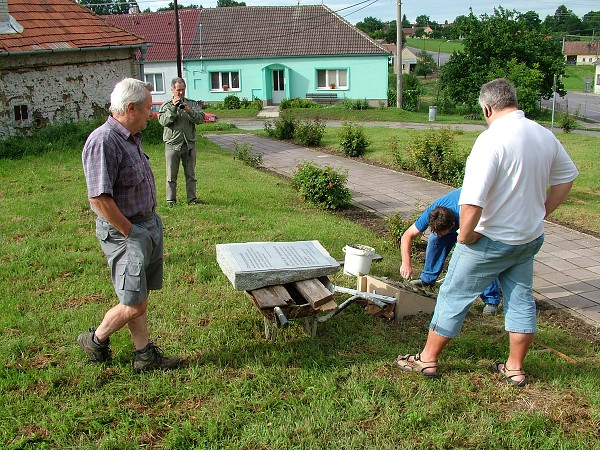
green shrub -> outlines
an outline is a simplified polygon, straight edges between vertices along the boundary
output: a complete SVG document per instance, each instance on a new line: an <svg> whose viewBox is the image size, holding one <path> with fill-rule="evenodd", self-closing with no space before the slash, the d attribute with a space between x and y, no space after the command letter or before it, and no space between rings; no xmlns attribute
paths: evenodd
<svg viewBox="0 0 600 450"><path fill-rule="evenodd" d="M257 110L257 111L261 111L263 108L263 104L261 99L254 97L251 103L250 107Z"/></svg>
<svg viewBox="0 0 600 450"><path fill-rule="evenodd" d="M349 98L344 98L337 106L342 109L357 110L363 110L370 109L371 107L366 99L358 99L354 100Z"/></svg>
<svg viewBox="0 0 600 450"><path fill-rule="evenodd" d="M240 100L240 107L246 109L248 109L252 103L248 98L244 97Z"/></svg>
<svg viewBox="0 0 600 450"><path fill-rule="evenodd" d="M241 145L238 145L237 139L234 143L234 159L239 160L252 167L256 168L262 165L263 158L263 154L259 152L255 154L253 145L248 143L247 141L242 141Z"/></svg>
<svg viewBox="0 0 600 450"><path fill-rule="evenodd" d="M416 212L406 220L402 217L402 212L397 211L386 218L388 228L388 232L393 243L399 250L401 245L401 238L404 233L416 220L419 217L420 213ZM421 243L421 237L419 236L413 240L412 245L413 249ZM413 210L418 211L421 209L417 204Z"/></svg>
<svg viewBox="0 0 600 450"><path fill-rule="evenodd" d="M576 124L574 117L567 112L560 115L558 123L560 128L562 128L562 129L564 133L569 133L575 128Z"/></svg>
<svg viewBox="0 0 600 450"><path fill-rule="evenodd" d="M341 129L338 134L341 139L340 145L343 153L347 156L354 157L361 156L365 153L366 149L370 144L365 135L363 127L349 122L344 122Z"/></svg>
<svg viewBox="0 0 600 450"><path fill-rule="evenodd" d="M330 166L321 167L311 162L304 162L298 166L297 170L293 175L292 181L293 185L306 200L320 208L331 210L335 210L347 204L351 199L351 194L349 190L345 185L347 178L347 172L337 170Z"/></svg>
<svg viewBox="0 0 600 450"><path fill-rule="evenodd" d="M17 159L27 156L39 155L49 151L69 151L75 148L82 148L89 134L96 128L105 122L106 118L100 118L95 120L87 121L57 123L34 129L30 135L26 137L22 136L11 137L4 140L0 141L0 159ZM161 129L161 142L162 140L162 126Z"/></svg>
<svg viewBox="0 0 600 450"><path fill-rule="evenodd" d="M279 106L279 110L283 111L282 110L294 108L315 108L320 106L313 101L308 99L298 98L293 99L283 99Z"/></svg>
<svg viewBox="0 0 600 450"><path fill-rule="evenodd" d="M297 122L292 115L284 111L273 123L269 122L265 122L264 128L268 135L277 139L284 140L289 140L293 138L295 133Z"/></svg>
<svg viewBox="0 0 600 450"><path fill-rule="evenodd" d="M463 179L466 161L466 155L461 152L454 136L454 132L447 128L443 128L438 130L431 129L426 133L418 137L411 146L406 149L407 155L402 155L396 152L396 160L402 167L402 164L418 171L424 176L435 181L439 181L447 183L453 186L459 186Z"/></svg>
<svg viewBox="0 0 600 450"><path fill-rule="evenodd" d="M296 126L294 137L298 142L305 146L314 147L320 146L325 130L325 125L319 118L315 118L313 121L300 122Z"/></svg>
<svg viewBox="0 0 600 450"><path fill-rule="evenodd" d="M240 100L236 95L232 94L231 94L227 96L226 96L223 101L223 105L225 109L240 109L241 105L241 101Z"/></svg>

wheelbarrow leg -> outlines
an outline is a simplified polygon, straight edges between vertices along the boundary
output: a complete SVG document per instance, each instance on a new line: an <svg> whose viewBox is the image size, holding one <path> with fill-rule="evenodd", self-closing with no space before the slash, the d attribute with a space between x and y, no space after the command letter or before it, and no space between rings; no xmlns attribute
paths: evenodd
<svg viewBox="0 0 600 450"><path fill-rule="evenodd" d="M315 337L316 335L318 322L316 318L312 316L308 316L310 317L304 317L304 324L305 330L311 337Z"/></svg>
<svg viewBox="0 0 600 450"><path fill-rule="evenodd" d="M264 324L265 336L268 341L269 339L271 343L275 343L276 340L277 326L276 322L270 320L266 317L263 317Z"/></svg>

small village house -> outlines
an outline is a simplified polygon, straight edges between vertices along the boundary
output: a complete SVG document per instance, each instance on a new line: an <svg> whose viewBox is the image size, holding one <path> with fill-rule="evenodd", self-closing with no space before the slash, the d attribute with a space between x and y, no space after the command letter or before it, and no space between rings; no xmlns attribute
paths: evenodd
<svg viewBox="0 0 600 450"><path fill-rule="evenodd" d="M563 43L563 53L565 56L566 63L570 65L591 65L595 63L600 56L600 41L579 41L567 42L569 41Z"/></svg>
<svg viewBox="0 0 600 450"><path fill-rule="evenodd" d="M143 39L107 22L101 17L71 0L0 0L0 139L16 135L29 133L33 128L63 121L76 121L106 114L110 94L116 82L126 77L140 77L144 71L139 59L136 63L135 53L139 51L143 54L146 46Z"/></svg>
<svg viewBox="0 0 600 450"><path fill-rule="evenodd" d="M181 15L185 10L179 11L182 33L183 74L187 85L187 95L191 98L208 102L219 102L232 93L240 98L259 99L266 105L277 105L285 98L299 98L326 93L338 100L345 98L365 99L372 105L387 104L388 51L326 6L285 6L200 8L196 18L191 14ZM112 16L107 18L111 22L143 37L152 46L176 44L173 19L162 13L143 13L134 17ZM145 62L148 68L145 76L161 76L169 86L172 71L167 68L165 56L161 56L162 69L157 65L158 59L149 51ZM165 36L163 30L170 30L171 36ZM192 32L189 25L195 20ZM172 49L169 58L175 58ZM154 25L142 25L144 21Z"/></svg>

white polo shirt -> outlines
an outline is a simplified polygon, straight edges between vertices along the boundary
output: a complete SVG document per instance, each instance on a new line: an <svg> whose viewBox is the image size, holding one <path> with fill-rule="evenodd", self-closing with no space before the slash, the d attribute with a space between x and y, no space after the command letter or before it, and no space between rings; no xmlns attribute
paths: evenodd
<svg viewBox="0 0 600 450"><path fill-rule="evenodd" d="M550 131L525 117L523 111L517 110L493 121L489 128L478 137L467 160L465 175L459 205L468 204L483 207L482 216L475 230L491 239L512 245L524 244L532 241L543 234L546 193L549 186L571 182L577 177L578 171L562 145Z"/></svg>

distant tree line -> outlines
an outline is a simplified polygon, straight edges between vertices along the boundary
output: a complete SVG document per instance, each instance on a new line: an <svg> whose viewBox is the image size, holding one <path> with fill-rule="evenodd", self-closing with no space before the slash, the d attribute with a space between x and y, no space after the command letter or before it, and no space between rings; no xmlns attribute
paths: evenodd
<svg viewBox="0 0 600 450"><path fill-rule="evenodd" d="M553 15L549 15L542 21L536 11L530 11L523 13L519 13L523 20L528 21L532 26L541 27L547 32L551 33L587 36L600 36L600 11L590 11L581 18L565 6L561 4ZM426 15L421 15L416 18L415 23L411 23L403 15L402 22L402 28L415 28L415 37L422 37L425 32L425 27L429 27L433 30L429 37L440 39L463 39L470 23L470 18L473 14L470 8L470 14L458 16L449 27L448 20L443 24L439 24ZM396 21L385 22L373 17L367 17L355 26L374 39L383 39L389 43L396 43Z"/></svg>
<svg viewBox="0 0 600 450"><path fill-rule="evenodd" d="M131 8L135 7L139 9L136 0L77 0L77 3L82 4L97 14L102 15L127 14ZM238 2L234 0L217 0L217 7L247 6L245 2ZM169 2L168 6L157 8L157 11L162 11L175 10L174 2ZM178 4L178 9L193 9L202 8L202 6L192 4L187 6ZM147 8L142 12L151 12L151 8Z"/></svg>

